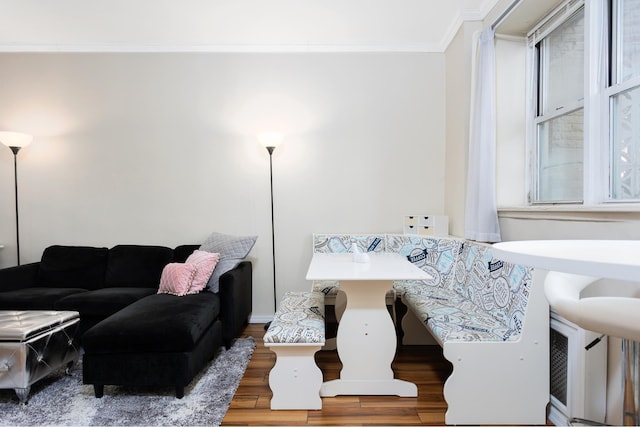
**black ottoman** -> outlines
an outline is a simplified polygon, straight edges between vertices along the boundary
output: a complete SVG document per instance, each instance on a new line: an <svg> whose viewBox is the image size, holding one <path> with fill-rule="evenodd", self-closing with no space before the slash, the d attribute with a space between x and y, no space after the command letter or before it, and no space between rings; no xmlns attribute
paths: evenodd
<svg viewBox="0 0 640 427"><path fill-rule="evenodd" d="M184 397L184 389L190 382L213 357L222 344L222 325L220 319L220 300L218 295L206 291L198 294L179 297L166 294L157 294L146 297L117 312L88 330L82 337L84 350L83 363L83 383L94 385L95 397L102 397L105 385L152 386L175 386L176 398Z"/></svg>

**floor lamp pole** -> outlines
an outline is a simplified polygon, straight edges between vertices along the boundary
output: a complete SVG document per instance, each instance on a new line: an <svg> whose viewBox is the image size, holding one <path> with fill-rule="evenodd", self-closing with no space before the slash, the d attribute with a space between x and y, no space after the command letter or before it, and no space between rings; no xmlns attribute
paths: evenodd
<svg viewBox="0 0 640 427"><path fill-rule="evenodd" d="M16 235L16 240L17 262L18 267L21 265L20 256L20 249L19 226L19 221L18 198L18 186L17 163L17 155L21 147L11 146L10 148L14 155L14 179L15 201L15 213Z"/></svg>
<svg viewBox="0 0 640 427"><path fill-rule="evenodd" d="M15 202L15 213L16 235L17 266L20 266L20 248L19 225L18 186L17 161L17 156L20 149L30 144L34 136L27 134L18 132L6 131L0 131L0 143L10 148L14 156L14 180Z"/></svg>
<svg viewBox="0 0 640 427"><path fill-rule="evenodd" d="M273 183L273 153L276 147L281 143L283 136L280 132L264 132L258 135L258 139L262 145L266 148L269 154L270 191L271 213L272 254L273 276L273 292L274 318L277 311L277 296L276 273L275 242L274 210ZM265 331L269 328L271 322L265 323Z"/></svg>
<svg viewBox="0 0 640 427"><path fill-rule="evenodd" d="M270 178L270 189L271 211L271 220L272 242L272 251L273 273L273 290L274 314L277 309L277 303L276 280L276 273L275 250L275 239L274 216L273 187L273 176L272 155L275 148L276 147L270 146L267 147L269 154Z"/></svg>

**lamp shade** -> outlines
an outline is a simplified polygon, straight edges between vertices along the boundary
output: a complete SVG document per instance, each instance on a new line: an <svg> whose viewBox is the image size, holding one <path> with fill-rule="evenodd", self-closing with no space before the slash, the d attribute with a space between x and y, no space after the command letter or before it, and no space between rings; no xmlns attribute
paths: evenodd
<svg viewBox="0 0 640 427"><path fill-rule="evenodd" d="M30 144L34 136L28 134L16 132L0 131L0 142L9 147L15 147L22 148Z"/></svg>
<svg viewBox="0 0 640 427"><path fill-rule="evenodd" d="M277 132L263 132L258 135L258 139L263 147L271 147L275 148L280 145L284 137L283 133Z"/></svg>

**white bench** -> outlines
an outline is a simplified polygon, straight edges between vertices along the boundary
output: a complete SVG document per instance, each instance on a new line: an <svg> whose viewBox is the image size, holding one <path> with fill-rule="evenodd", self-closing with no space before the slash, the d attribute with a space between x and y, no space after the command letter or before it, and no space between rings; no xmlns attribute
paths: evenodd
<svg viewBox="0 0 640 427"><path fill-rule="evenodd" d="M445 418L447 424L546 424L546 406L549 400L549 311L540 276L545 274L523 266L506 263L493 258L491 246L452 237L438 237L386 234L380 244L386 252L399 253L432 276L429 281L394 282L395 293L408 308L408 312L402 319L403 342L439 344L443 349L443 355L453 366L453 372L445 382L444 396L448 406ZM314 235L314 245L331 241L346 241L367 242L381 235L324 235ZM416 338L417 332L429 337L427 341Z"/></svg>
<svg viewBox="0 0 640 427"><path fill-rule="evenodd" d="M315 362L315 353L325 345L324 296L321 292L286 292L263 339L264 345L276 354L276 362L269 375L269 384L273 394L271 401L271 410L305 409L310 410L323 408L320 394L323 378L322 372Z"/></svg>

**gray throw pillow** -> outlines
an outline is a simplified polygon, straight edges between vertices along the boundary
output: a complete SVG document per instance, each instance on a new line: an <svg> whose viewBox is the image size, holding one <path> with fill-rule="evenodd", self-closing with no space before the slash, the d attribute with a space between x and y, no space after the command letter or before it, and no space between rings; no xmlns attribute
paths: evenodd
<svg viewBox="0 0 640 427"><path fill-rule="evenodd" d="M220 276L234 267L243 259L247 256L256 242L257 236L237 236L213 232L200 247L200 250L220 254L220 260L216 266L208 282L208 290L212 292L217 293L219 289L219 280Z"/></svg>

